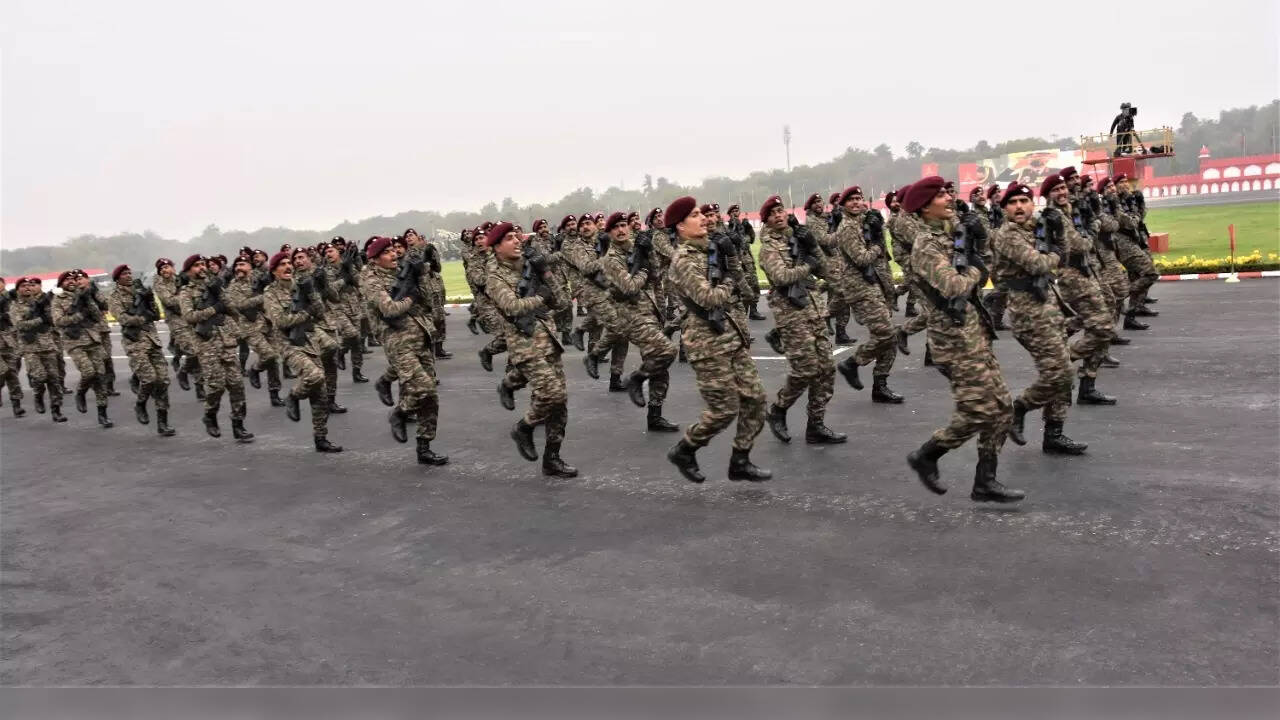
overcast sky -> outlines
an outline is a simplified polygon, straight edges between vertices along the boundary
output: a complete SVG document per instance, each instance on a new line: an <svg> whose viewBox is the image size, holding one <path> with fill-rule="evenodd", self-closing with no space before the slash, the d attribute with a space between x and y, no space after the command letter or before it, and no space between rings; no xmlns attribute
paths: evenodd
<svg viewBox="0 0 1280 720"><path fill-rule="evenodd" d="M930 3L570 2L270 2L4 0L0 65L2 245L56 244L76 234L150 230L186 240L210 224L249 231L265 225L324 230L341 221L414 209L477 209L487 201L549 202L578 187L639 186L645 172L684 183L785 165L780 128L792 125L792 165L825 162L849 146L869 148L886 141L898 155L913 138L927 146L966 147L978 140L1104 132L1122 100L1140 105L1139 126L1176 125L1185 110L1212 118L1223 108L1270 102L1277 94L1277 2L1125 2Z"/></svg>

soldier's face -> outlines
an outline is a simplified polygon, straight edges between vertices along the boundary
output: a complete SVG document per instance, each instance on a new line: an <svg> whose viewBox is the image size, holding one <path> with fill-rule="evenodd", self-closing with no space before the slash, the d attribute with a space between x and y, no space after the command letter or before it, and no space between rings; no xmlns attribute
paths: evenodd
<svg viewBox="0 0 1280 720"><path fill-rule="evenodd" d="M28 282L19 287L19 294L25 298L31 298L40 293L41 285L38 283Z"/></svg>
<svg viewBox="0 0 1280 720"><path fill-rule="evenodd" d="M239 261L234 264L234 273L237 278L243 278L248 276L251 271L252 265L247 261Z"/></svg>
<svg viewBox="0 0 1280 720"><path fill-rule="evenodd" d="M739 216L739 210L734 210L729 213L729 220L738 220Z"/></svg>
<svg viewBox="0 0 1280 720"><path fill-rule="evenodd" d="M630 220L629 225L630 229L634 232L639 232L642 228L642 224L638 218L634 218Z"/></svg>
<svg viewBox="0 0 1280 720"><path fill-rule="evenodd" d="M1066 185L1068 189L1073 191L1080 187L1081 181L1078 175L1073 175L1066 179Z"/></svg>
<svg viewBox="0 0 1280 720"><path fill-rule="evenodd" d="M857 213L861 208L861 204L862 200L861 196L854 195L849 197L842 205L845 210L851 213Z"/></svg>
<svg viewBox="0 0 1280 720"><path fill-rule="evenodd" d="M310 257L304 253L296 253L292 259L292 266L299 270L306 271L312 268Z"/></svg>
<svg viewBox="0 0 1280 720"><path fill-rule="evenodd" d="M496 247L495 251L499 259L510 262L519 258L521 254L522 242L519 235L513 231L506 234L499 242Z"/></svg>
<svg viewBox="0 0 1280 720"><path fill-rule="evenodd" d="M255 252L253 256L253 262L255 266L260 266L267 262L268 258L265 253L259 252Z"/></svg>
<svg viewBox="0 0 1280 720"><path fill-rule="evenodd" d="M1014 197L1004 204L1003 208L1006 216L1014 222L1019 223L1023 222L1030 218L1034 212L1034 203L1030 197L1023 195L1019 195Z"/></svg>
<svg viewBox="0 0 1280 720"><path fill-rule="evenodd" d="M938 192L934 197L923 209L922 216L927 219L938 220L944 220L954 216L954 211L950 205L951 198L946 192Z"/></svg>
<svg viewBox="0 0 1280 720"><path fill-rule="evenodd" d="M76 286L81 290L89 288L90 282L88 277L82 275L77 277Z"/></svg>
<svg viewBox="0 0 1280 720"><path fill-rule="evenodd" d="M374 259L374 263L380 268L389 270L395 267L397 263L397 255L393 247L389 247L384 250Z"/></svg>
<svg viewBox="0 0 1280 720"><path fill-rule="evenodd" d="M591 220L584 220L578 225L579 233L585 237L590 237L594 235L596 230L595 223Z"/></svg>
<svg viewBox="0 0 1280 720"><path fill-rule="evenodd" d="M74 275L63 280L60 286L65 292L73 292L78 289L78 279Z"/></svg>
<svg viewBox="0 0 1280 720"><path fill-rule="evenodd" d="M1055 205L1064 206L1069 203L1069 189L1064 183L1053 188L1050 192L1049 200Z"/></svg>
<svg viewBox="0 0 1280 720"><path fill-rule="evenodd" d="M1126 179L1115 183L1115 186L1118 192L1123 193L1128 193L1130 189L1128 180Z"/></svg>
<svg viewBox="0 0 1280 720"><path fill-rule="evenodd" d="M786 211L781 205L773 207L769 212L765 223L772 229L777 230L782 228L786 223Z"/></svg>
<svg viewBox="0 0 1280 720"><path fill-rule="evenodd" d="M194 263L188 271L188 274L191 279L203 279L207 273L207 264L202 260Z"/></svg>
<svg viewBox="0 0 1280 720"><path fill-rule="evenodd" d="M170 265L163 265L158 271L159 275L167 280L172 278L175 272L174 266Z"/></svg>
<svg viewBox="0 0 1280 720"><path fill-rule="evenodd" d="M676 229L681 237L697 239L707 237L707 224L711 221L712 215L703 216L699 208L695 207L685 219L676 225Z"/></svg>
<svg viewBox="0 0 1280 720"><path fill-rule="evenodd" d="M341 253L337 247L331 246L326 250L325 255L328 260L332 263L338 263L341 258Z"/></svg>
<svg viewBox="0 0 1280 720"><path fill-rule="evenodd" d="M126 269L119 274L116 281L118 285L124 286L132 284L132 275L130 270Z"/></svg>

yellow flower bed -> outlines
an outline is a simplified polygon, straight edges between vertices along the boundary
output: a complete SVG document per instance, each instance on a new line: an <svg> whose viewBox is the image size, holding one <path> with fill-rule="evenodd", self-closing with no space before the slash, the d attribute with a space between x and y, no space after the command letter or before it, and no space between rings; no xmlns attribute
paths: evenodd
<svg viewBox="0 0 1280 720"><path fill-rule="evenodd" d="M1223 272L1230 272L1232 268L1230 256L1210 258L1202 258L1196 255L1182 256L1175 259L1156 254L1152 259L1156 269L1162 274L1181 274ZM1237 255L1235 265L1236 271L1267 270L1280 268L1280 253L1267 253L1265 257L1260 251L1256 249L1247 255Z"/></svg>

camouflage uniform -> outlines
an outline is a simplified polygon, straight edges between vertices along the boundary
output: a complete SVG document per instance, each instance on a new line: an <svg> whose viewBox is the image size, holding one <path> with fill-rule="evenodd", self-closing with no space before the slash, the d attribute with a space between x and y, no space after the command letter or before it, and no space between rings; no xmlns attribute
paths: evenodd
<svg viewBox="0 0 1280 720"><path fill-rule="evenodd" d="M1058 270L1058 287L1063 299L1077 313L1069 325L1083 327L1084 334L1070 346L1071 358L1082 360L1079 377L1095 379L1115 334L1111 307L1106 300L1094 276L1089 260L1094 253L1093 240L1081 232L1069 221L1065 225L1067 246L1066 265ZM1067 218L1075 217L1071 207L1059 208Z"/></svg>
<svg viewBox="0 0 1280 720"><path fill-rule="evenodd" d="M155 398L155 406L158 411L167 411L169 407L169 374L155 322L144 316L132 314L135 298L132 284L117 283L108 299L110 313L120 325L124 350L128 358L131 371L138 383L137 399L139 404L144 404L147 398Z"/></svg>
<svg viewBox="0 0 1280 720"><path fill-rule="evenodd" d="M785 287L798 283L811 284L811 267L790 255L791 228L785 227L779 230L766 226L761 231L760 264L771 287L768 299L789 365L789 373L777 395L775 405L785 412L807 391L808 395L807 415L810 426L824 423L826 407L833 395L835 371L831 341L828 336L825 318L811 291L804 307L798 307L786 297Z"/></svg>
<svg viewBox="0 0 1280 720"><path fill-rule="evenodd" d="M19 295L10 302L9 315L17 337L17 347L25 363L29 380L31 384L38 408L43 403L46 387L49 394L51 407L60 409L62 402L62 380L59 374L58 351L53 341L54 327L42 317L29 318L38 297L28 300Z"/></svg>
<svg viewBox="0 0 1280 720"><path fill-rule="evenodd" d="M101 347L103 362L102 366L103 376L103 381L109 395L117 395L114 387L115 375L113 357L113 347L110 334L110 327L107 321L108 308L108 299L98 289L92 298L98 306L98 319L94 324L92 332L97 338Z"/></svg>
<svg viewBox="0 0 1280 720"><path fill-rule="evenodd" d="M1125 300L1129 295L1129 279L1125 268L1118 258L1116 233L1119 228L1119 223L1115 216L1111 214L1106 203L1101 203L1101 210L1096 218L1098 240L1097 247L1102 269L1102 283L1109 289L1113 304L1114 318L1118 320L1123 314Z"/></svg>
<svg viewBox="0 0 1280 720"><path fill-rule="evenodd" d="M360 311L361 303L357 277L348 278L343 271L341 262L333 263L326 260L317 270L325 275L326 293L324 299L326 307L326 316L335 332L336 340L340 346L337 352L348 351L354 377L359 374L363 367L363 354L360 344ZM335 378L337 369L335 356Z"/></svg>
<svg viewBox="0 0 1280 720"><path fill-rule="evenodd" d="M3 299L3 312L0 312L0 375L10 394L10 399L16 414L21 405L21 401L24 397L19 377L21 362L21 355L15 328L10 316L9 309L16 294L16 289L11 297L7 291L0 290L6 293Z"/></svg>
<svg viewBox="0 0 1280 720"><path fill-rule="evenodd" d="M750 337L742 318L736 278L741 271L737 255L727 257L729 275L722 284L712 285L707 278L709 250L707 238L684 239L675 253L670 270L673 291L689 310L684 316L681 329L682 337L700 394L707 406L696 421L687 428L683 441L695 449L703 447L737 418L737 429L733 442L733 449L744 452L750 449L763 426L767 398L754 362L749 354ZM720 332L690 306L695 306L703 312L719 309L725 310L725 328Z"/></svg>
<svg viewBox="0 0 1280 720"><path fill-rule="evenodd" d="M571 297L567 270L562 251L564 236L553 236L545 227L530 237L530 242L547 258L548 266L557 285L557 291L565 298ZM573 322L573 308L571 302L566 302L564 307L557 311L555 319L557 326L561 333L562 340L567 338L567 333L571 330Z"/></svg>
<svg viewBox="0 0 1280 720"><path fill-rule="evenodd" d="M663 333L662 311L657 299L657 288L660 282L652 266L652 259L634 273L630 273L628 260L633 248L633 238L626 236L619 240L614 240L601 262L602 271L606 279L622 335L628 343L637 347L641 353L642 365L637 372L636 382L649 381L648 407L651 413L660 413L667 394L669 383L669 368L676 356L676 347Z"/></svg>
<svg viewBox="0 0 1280 720"><path fill-rule="evenodd" d="M830 221L826 215L816 212L806 215L806 225L817 239L826 256L826 276L828 291L828 316L832 319L839 341L848 342L843 339L850 316L850 308L852 301L848 294L846 275L857 270L850 269L848 261L840 251L837 233L829 231ZM838 207L834 212L843 212Z"/></svg>
<svg viewBox="0 0 1280 720"><path fill-rule="evenodd" d="M268 339L269 327L264 311L264 295L253 291L255 280L251 277L233 279L226 290L226 303L230 311L227 316L227 321L238 340L243 342L258 356L252 371L266 370L268 378L268 390L278 392L281 387L279 363L281 358L276 344Z"/></svg>
<svg viewBox="0 0 1280 720"><path fill-rule="evenodd" d="M911 259L913 239L916 233L914 225L921 223L918 217L900 210L892 214L886 224L890 232L893 257L902 270L908 294L907 307L914 308L919 300L918 291L912 282ZM901 330L908 335L913 335L927 328L927 320L926 315L920 314L906 319Z"/></svg>
<svg viewBox="0 0 1280 720"><path fill-rule="evenodd" d="M1148 251L1143 249L1138 243L1139 222L1145 219L1145 205L1138 215L1124 210L1124 202L1128 195L1119 195L1120 206L1117 210L1118 214L1119 230L1113 237L1116 241L1116 251L1118 259L1128 272L1130 281L1129 294L1129 313L1143 305L1146 294L1159 277Z"/></svg>
<svg viewBox="0 0 1280 720"><path fill-rule="evenodd" d="M623 371L628 348L626 338L622 333L616 310L608 294L607 284L601 273L601 255L597 255L593 237L589 246L588 241L579 236L566 239L562 250L563 256L579 281L579 298L585 302L589 316L580 329L591 334L592 344L587 350L594 358L601 359L607 354L612 354L610 370L611 376L620 377Z"/></svg>
<svg viewBox="0 0 1280 720"><path fill-rule="evenodd" d="M750 235L747 231L749 227L747 221L741 219L736 229L743 240L738 248L743 282L741 288L745 309L749 314L756 311L760 295L759 281L755 259L752 253L752 249L755 239L753 231ZM731 226L721 225L721 229L728 230Z"/></svg>
<svg viewBox="0 0 1280 720"><path fill-rule="evenodd" d="M313 287L312 302L324 310L314 321L315 346L319 351L319 360L324 374L326 393L331 407L335 402L338 378L337 373L337 354L339 347L336 325L335 312L330 309L330 302L338 300L335 289L328 285L327 274L322 280L315 267L309 270L298 270L295 266L293 279L295 283L306 278L311 278Z"/></svg>
<svg viewBox="0 0 1280 720"><path fill-rule="evenodd" d="M658 288L661 294L659 304L663 311L663 323L675 321L683 311L683 307L679 306L671 286L670 273L670 267L675 254L678 248L678 242L675 234L659 228L653 228L652 238L654 262L659 278Z"/></svg>
<svg viewBox="0 0 1280 720"><path fill-rule="evenodd" d="M435 364L435 348L431 333L434 327L429 307L430 298L410 296L398 301L392 299L391 292L396 282L396 272L369 262L361 271L360 284L367 306L374 310L371 316L382 331L384 352L400 383L401 392L393 413L405 417L416 417L416 436L420 442L429 442L436 437L439 409Z"/></svg>
<svg viewBox="0 0 1280 720"><path fill-rule="evenodd" d="M263 293L263 308L276 340L283 348L283 358L297 378L289 394L293 400L308 398L314 437L327 438L327 421L331 411L325 371L321 357L336 350L334 339L318 327L315 322L324 314L323 305L313 293L306 310L297 311L293 310L294 280L286 281L276 278ZM306 332L299 345L290 340L290 331L296 326L302 326Z"/></svg>
<svg viewBox="0 0 1280 720"><path fill-rule="evenodd" d="M80 290L75 292L64 292L54 297L52 305L53 322L63 337L64 347L80 374L77 396L83 396L91 387L94 391L98 408L106 408L108 404L108 390L103 365L109 361L103 352L97 325L101 311L87 313L73 308L78 297L89 290ZM97 310L97 305L90 300L90 304Z"/></svg>
<svg viewBox="0 0 1280 720"><path fill-rule="evenodd" d="M867 246L863 234L863 212L853 213L841 208L844 217L835 234L835 241L847 266L841 282L855 320L869 330L870 337L866 343L859 345L855 353L844 361L860 367L875 362L873 374L878 386L884 384L894 363L897 351L895 330L889 309L879 283L866 281L861 268L872 267L882 254L879 248Z"/></svg>
<svg viewBox="0 0 1280 720"><path fill-rule="evenodd" d="M237 340L234 333L226 323L226 316L221 314L222 324L214 324L208 337L201 337L195 330L196 326L206 320L220 315L219 309L215 307L196 309L195 305L204 293L204 282L192 280L182 288L177 297L181 315L196 343L195 349L202 370L205 395L204 406L206 421L215 417L219 408L222 395L225 390L230 398L230 415L234 423L242 422L247 412L243 378L239 366L237 354Z"/></svg>
<svg viewBox="0 0 1280 720"><path fill-rule="evenodd" d="M195 376L196 383L200 384L200 369L194 334L189 323L182 317L178 299L180 288L178 282L179 275L175 274L172 278L167 279L157 274L153 286L153 290L165 313L164 319L169 330L172 346L187 357L179 367L181 371Z"/></svg>

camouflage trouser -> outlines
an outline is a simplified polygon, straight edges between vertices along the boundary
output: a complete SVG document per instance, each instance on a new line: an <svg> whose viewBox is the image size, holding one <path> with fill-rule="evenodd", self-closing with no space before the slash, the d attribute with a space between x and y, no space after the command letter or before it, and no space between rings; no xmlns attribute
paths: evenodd
<svg viewBox="0 0 1280 720"><path fill-rule="evenodd" d="M1071 369L1071 356L1066 344L1064 324L1060 313L1055 307L1042 312L1023 312L1022 307L1035 307L1041 304L1031 294L1020 291L1010 298L1011 327L1014 337L1030 354L1038 372L1037 380L1022 393L1021 399L1029 411L1044 407L1043 415L1046 422L1065 420L1070 400L1073 381Z"/></svg>
<svg viewBox="0 0 1280 720"><path fill-rule="evenodd" d="M777 394L776 405L784 409L790 408L807 389L808 394L807 417L811 423L823 423L826 408L833 395L835 367L832 354L833 347L823 319L810 320L797 314L791 316L775 307L775 316L781 340L789 365L789 373Z"/></svg>
<svg viewBox="0 0 1280 720"><path fill-rule="evenodd" d="M628 342L613 303L603 291L587 293L587 299L589 316L582 326L584 332L588 332L592 341L591 354L600 360L607 354L611 354L610 369L611 375L619 375L623 373L628 349Z"/></svg>
<svg viewBox="0 0 1280 720"><path fill-rule="evenodd" d="M434 364L434 350L431 338L426 332L407 332L390 334L384 341L384 348L388 361L389 369L393 369L400 383L400 394L397 407L403 413L417 418L417 437L429 441L436 437L439 410L437 386Z"/></svg>
<svg viewBox="0 0 1280 720"><path fill-rule="evenodd" d="M955 407L948 426L935 431L931 438L941 447L949 450L960 446L977 433L979 451L998 453L1003 446L1012 420L1012 399L1003 379L999 364L986 341L978 347L955 355L948 363L951 389Z"/></svg>
<svg viewBox="0 0 1280 720"><path fill-rule="evenodd" d="M490 354L497 355L507 351L507 342L501 330L502 326L499 320L499 315L496 308L488 297L483 295L478 295L475 299L474 303L479 323L486 332L494 334L492 339L484 347Z"/></svg>
<svg viewBox="0 0 1280 720"><path fill-rule="evenodd" d="M1096 378L1098 370L1109 349L1111 339L1115 336L1112 309L1105 299L1101 289L1093 278L1083 275L1073 268L1068 268L1059 275L1058 286L1064 300L1076 311L1077 316L1070 321L1069 326L1082 328L1085 333L1070 346L1070 358L1083 360L1079 373L1080 377Z"/></svg>
<svg viewBox="0 0 1280 720"><path fill-rule="evenodd" d="M445 305L446 299L442 284L438 284L437 288L433 290L431 301L431 316L434 328L433 339L435 343L443 343L446 339L447 328L444 303Z"/></svg>
<svg viewBox="0 0 1280 720"><path fill-rule="evenodd" d="M573 303L569 301L566 305L555 313L554 318L556 324L561 331L568 331L573 329L574 312ZM563 269L558 269L554 272L555 284L562 296L569 299L572 295L569 280Z"/></svg>
<svg viewBox="0 0 1280 720"><path fill-rule="evenodd" d="M557 445L563 441L567 424L567 385L560 354L552 349L546 356L536 357L516 364L514 369L528 382L531 390L530 406L523 419L530 427L546 423L546 444Z"/></svg>
<svg viewBox="0 0 1280 720"><path fill-rule="evenodd" d="M108 384L109 389L113 388L115 377L114 363L112 357L113 347L109 328L103 328L97 331L100 339L100 345L102 349L104 358L103 365L103 371L105 380Z"/></svg>
<svg viewBox="0 0 1280 720"><path fill-rule="evenodd" d="M56 359L58 374L58 380L65 388L66 366L66 358L67 354L65 351L61 333L53 332L53 341L57 350Z"/></svg>
<svg viewBox="0 0 1280 720"><path fill-rule="evenodd" d="M77 392L85 392L91 388L94 390L97 406L101 408L108 406L108 396L106 375L103 369L104 362L110 362L109 358L105 357L100 342L68 349L68 354L75 365L80 375Z"/></svg>
<svg viewBox="0 0 1280 720"><path fill-rule="evenodd" d="M874 362L873 376L880 378L887 377L893 366L897 351L895 332L890 312L879 285L869 285L847 293L851 300L850 308L855 320L869 330L870 336L866 343L859 345L852 359L860 367Z"/></svg>
<svg viewBox="0 0 1280 720"><path fill-rule="evenodd" d="M125 342L125 350L132 374L138 379L138 402L144 402L149 397L154 397L156 410L167 410L169 406L168 388L169 384L168 368L162 350L147 339L142 339L136 342Z"/></svg>
<svg viewBox="0 0 1280 720"><path fill-rule="evenodd" d="M337 340L341 347L352 352L347 355L353 369L361 369L363 365L363 353L359 350L360 336L359 319L350 316L340 309L330 314L330 324L334 327Z"/></svg>
<svg viewBox="0 0 1280 720"><path fill-rule="evenodd" d="M194 377L195 381L199 383L202 368L199 363L199 352L198 345L203 344L190 326L184 322L176 324L169 324L170 333L175 345L186 357L182 364L181 368Z"/></svg>
<svg viewBox="0 0 1280 720"><path fill-rule="evenodd" d="M1104 284L1108 286L1114 303L1114 313L1117 318L1123 315L1125 299L1129 297L1130 284L1127 272L1124 267L1114 255L1110 257L1103 255L1102 276Z"/></svg>
<svg viewBox="0 0 1280 720"><path fill-rule="evenodd" d="M748 245L745 252L739 254L742 270L743 280L740 289L745 305L748 309L758 303L760 295L759 280L755 260Z"/></svg>
<svg viewBox="0 0 1280 720"><path fill-rule="evenodd" d="M52 407L60 407L62 398L62 379L59 373L59 357L56 351L24 351L22 355L27 369L28 379L37 398L42 397L44 388L48 388Z"/></svg>
<svg viewBox="0 0 1280 720"><path fill-rule="evenodd" d="M218 411L224 390L230 397L230 415L232 419L244 419L246 412L244 381L239 366L236 345L224 346L221 339L215 336L212 340L198 340L197 351L203 378L203 383L205 394L204 408L206 414L213 415Z"/></svg>
<svg viewBox="0 0 1280 720"><path fill-rule="evenodd" d="M305 398L309 401L313 433L316 437L327 437L327 422L329 415L329 399L326 389L326 377L320 359L306 351L304 347L287 344L284 351L284 360L296 377L294 386L289 395L300 400Z"/></svg>
<svg viewBox="0 0 1280 720"><path fill-rule="evenodd" d="M1147 291L1158 279L1158 274L1148 253L1131 240L1119 235L1116 244L1116 251L1118 259L1127 271L1130 280L1129 295L1129 309L1135 309L1144 302Z"/></svg>
<svg viewBox="0 0 1280 720"><path fill-rule="evenodd" d="M675 359L677 351L676 346L662 334L662 326L657 317L651 312L637 312L623 328L626 342L637 347L641 355L642 364L638 372L649 380L648 406L662 408L669 388L669 367Z"/></svg>
<svg viewBox="0 0 1280 720"><path fill-rule="evenodd" d="M696 448L706 446L713 437L726 428L737 418L738 424L732 447L739 450L749 450L763 427L767 398L754 362L745 346L741 346L733 351L691 362L697 386L706 406L697 420L686 429L685 440Z"/></svg>
<svg viewBox="0 0 1280 720"><path fill-rule="evenodd" d="M279 364L281 359L280 350L267 339L260 328L255 327L252 331L245 335L244 339L248 346L257 356L256 367L267 372L268 389L278 391L281 387Z"/></svg>
<svg viewBox="0 0 1280 720"><path fill-rule="evenodd" d="M829 290L828 297L828 316L833 319L837 330L842 330L846 328L850 318L852 301L844 277L845 269L841 268L840 270L829 273L827 277ZM833 258L829 257L828 262L833 262ZM834 257L839 258L838 254Z"/></svg>
<svg viewBox="0 0 1280 720"><path fill-rule="evenodd" d="M0 376L9 391L11 400L21 401L24 396L19 377L19 371L22 357L12 348L6 346L0 352Z"/></svg>

